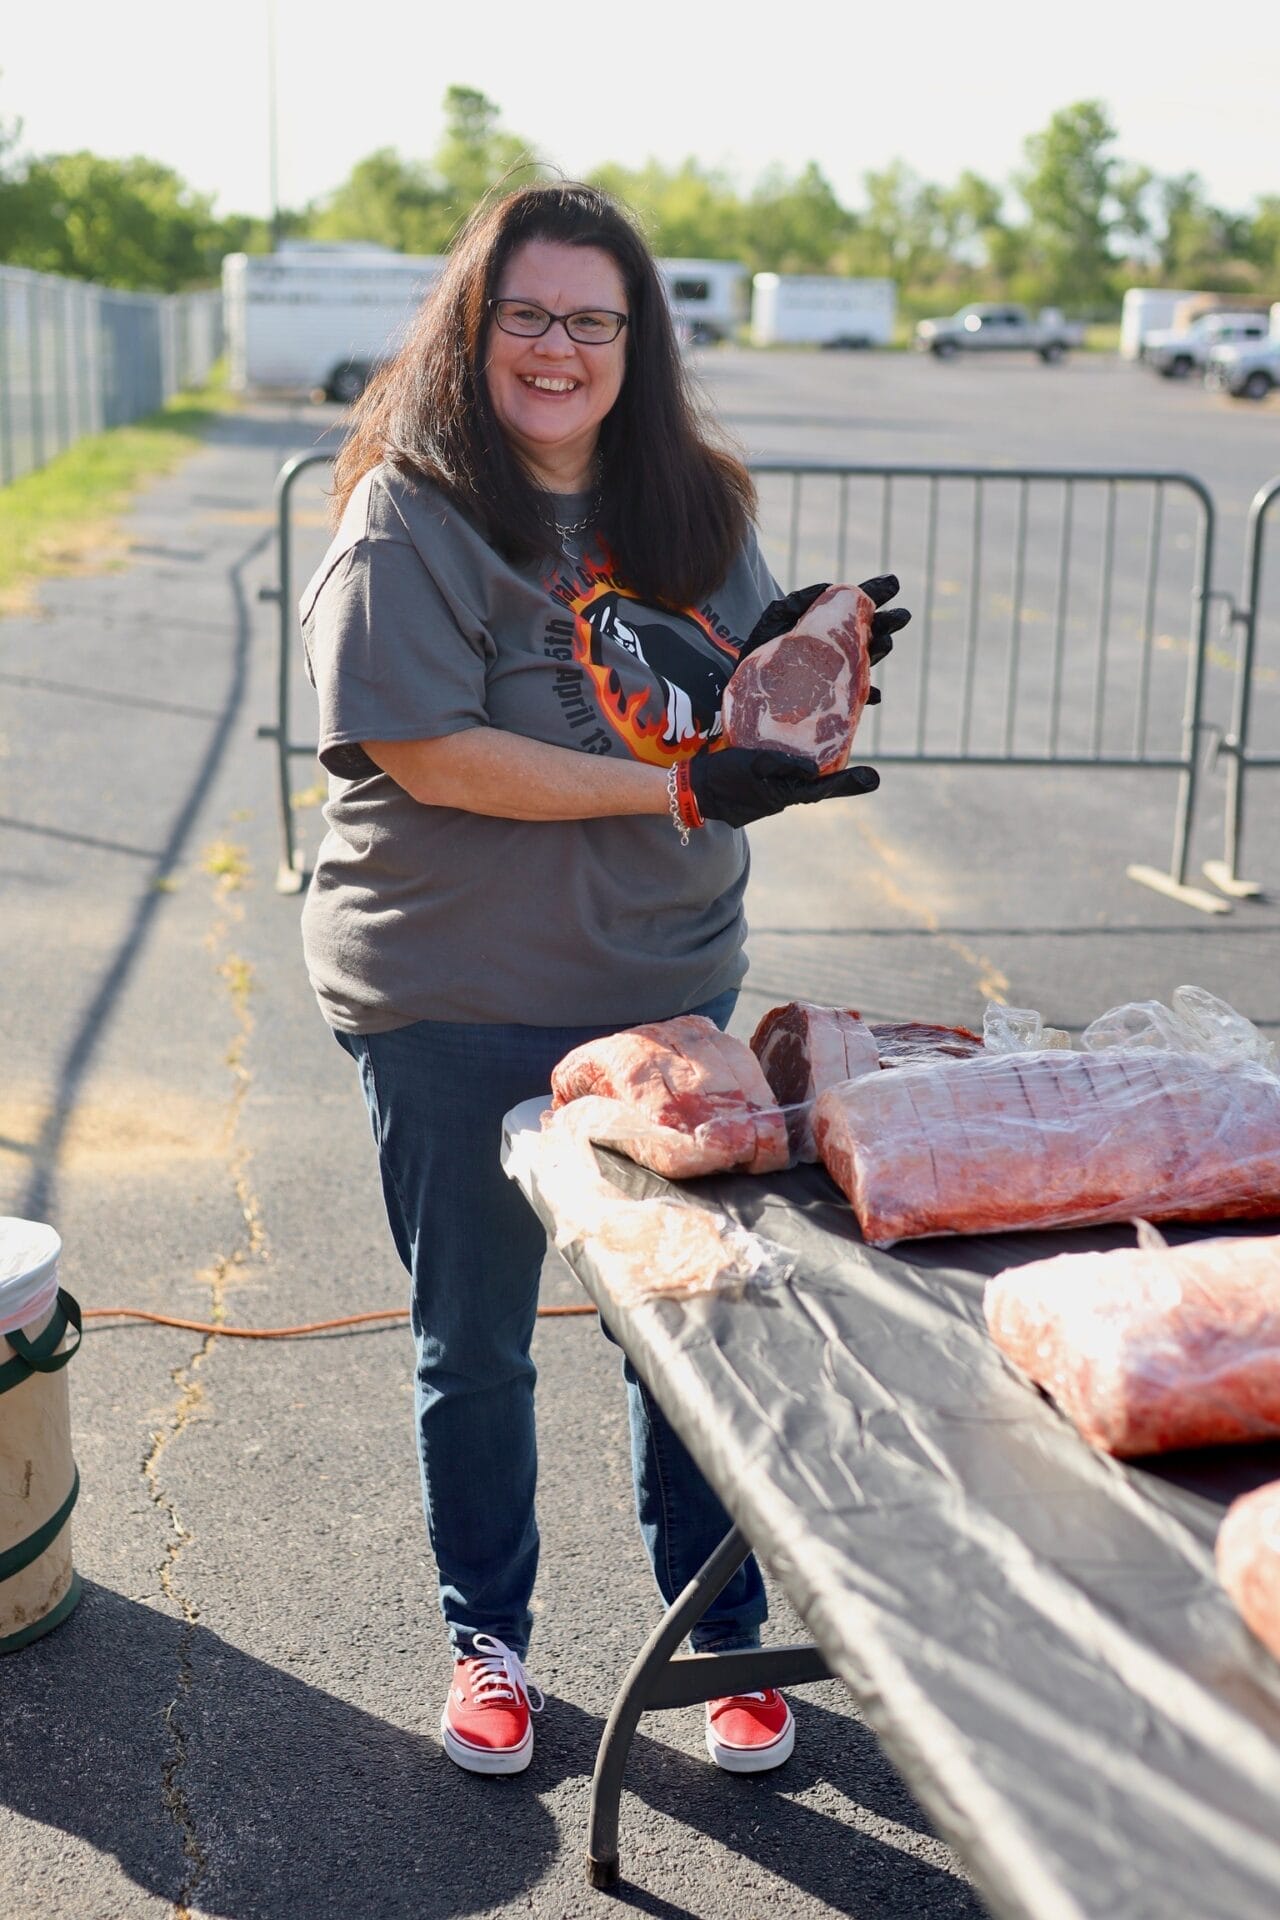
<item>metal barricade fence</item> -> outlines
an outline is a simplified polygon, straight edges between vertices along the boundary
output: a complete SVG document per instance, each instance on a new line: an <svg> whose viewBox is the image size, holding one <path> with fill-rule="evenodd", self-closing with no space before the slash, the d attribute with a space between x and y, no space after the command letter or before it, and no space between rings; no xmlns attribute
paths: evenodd
<svg viewBox="0 0 1280 1920"><path fill-rule="evenodd" d="M130 422L158 409L176 392L203 381L222 349L222 298L216 290L173 295L139 294L4 265L0 270L0 485L38 468L86 435Z"/></svg>
<svg viewBox="0 0 1280 1920"><path fill-rule="evenodd" d="M1228 620L1237 630L1233 711L1229 729L1214 745L1213 756L1227 758L1223 860L1205 862L1205 874L1224 892L1235 897L1252 897L1261 891L1257 884L1242 878L1239 871L1245 819L1246 791L1252 769L1280 769L1280 648L1275 667L1263 661L1261 641L1265 607L1263 590L1265 549L1270 511L1280 496L1280 475L1260 487L1250 504L1240 603L1229 606ZM1252 745L1251 735L1256 725L1257 697L1265 684L1268 694L1269 746ZM1280 611L1272 616L1272 629L1280 635Z"/></svg>
<svg viewBox="0 0 1280 1920"><path fill-rule="evenodd" d="M783 584L894 571L910 584L911 642L894 655L892 700L867 711L858 751L875 762L996 767L1122 768L1178 777L1170 868L1130 867L1131 877L1196 905L1227 905L1185 885L1191 827L1196 801L1215 514L1212 498L1198 479L1174 472L861 466L758 460L751 465L760 493L760 530L766 556ZM292 892L302 884L289 781L289 762L316 749L290 738L290 662L296 618L290 501L300 476L334 456L312 452L287 462L276 482L279 582L261 595L278 603L277 720L258 731L276 746L282 853L277 885Z"/></svg>

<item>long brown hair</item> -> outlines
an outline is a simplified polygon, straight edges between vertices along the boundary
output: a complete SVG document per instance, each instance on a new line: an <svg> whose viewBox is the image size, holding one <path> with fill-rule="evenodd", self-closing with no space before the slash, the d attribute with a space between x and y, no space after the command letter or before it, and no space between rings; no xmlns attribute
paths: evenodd
<svg viewBox="0 0 1280 1920"><path fill-rule="evenodd" d="M725 578L755 510L754 486L742 462L715 440L690 391L663 286L650 251L623 207L598 189L576 183L534 184L478 209L457 239L443 274L426 298L399 353L377 374L358 403L335 469L336 512L339 516L358 480L385 460L406 475L431 479L483 526L489 539L511 559L523 563L554 550L545 500L499 427L484 374L490 308L506 262L517 248L533 239L601 249L616 262L626 289L629 313L626 370L620 396L601 426L598 447L602 531L623 579L642 598L690 606Z"/></svg>

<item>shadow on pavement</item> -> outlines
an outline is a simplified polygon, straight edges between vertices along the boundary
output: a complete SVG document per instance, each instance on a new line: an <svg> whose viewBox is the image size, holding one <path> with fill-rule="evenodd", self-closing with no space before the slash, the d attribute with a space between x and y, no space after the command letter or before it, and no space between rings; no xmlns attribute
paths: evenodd
<svg viewBox="0 0 1280 1920"><path fill-rule="evenodd" d="M585 1796L575 1793L570 1819L584 1828L561 1835L546 1797L563 1782L588 1780L603 1722L562 1699L551 1700L532 1767L520 1780L484 1780L462 1774L445 1759L436 1739L384 1720L230 1644L210 1631L86 1582L82 1605L62 1628L3 1664L5 1739L0 1757L0 1800L19 1815L84 1842L157 1897L223 1920L294 1920L298 1913L367 1920L403 1913L430 1920L519 1906L566 1847L580 1858L585 1844ZM683 1844L660 1849L662 1886L623 1885L615 1903L662 1920L683 1920L686 1871L697 1866L703 1840L757 1865L835 1911L981 1920L983 1910L963 1880L793 1796L828 1781L873 1815L928 1832L906 1789L886 1788L871 1732L843 1716L798 1701L798 1755L777 1776L737 1779L641 1733L634 1744L623 1807L622 1866L643 1873L652 1856L631 1796L682 1825ZM67 1911L107 1911L84 1855L66 1867ZM435 1704L424 1695L404 1700L404 1717L434 1727ZM607 1916L611 1902L582 1885L582 1901ZM724 1912L733 1911L733 1887L726 1883Z"/></svg>
<svg viewBox="0 0 1280 1920"><path fill-rule="evenodd" d="M849 1821L795 1798L826 1782L870 1816L929 1837L933 1831L920 1809L885 1763L873 1732L861 1723L810 1702L799 1691L791 1696L798 1728L795 1756L774 1775L726 1776L698 1759L639 1735L626 1774L627 1791L689 1829L688 1846L692 1853L703 1837L764 1868L835 1912L863 1915L910 1915L916 1920L986 1920L986 1911L969 1885L956 1874ZM658 1920L678 1920L685 1910L661 1898L678 1886L645 1889L628 1883L627 1799L624 1793L619 1847L624 1884L618 1894L625 1904ZM731 1910L732 1888L726 1885L726 1910Z"/></svg>
<svg viewBox="0 0 1280 1920"><path fill-rule="evenodd" d="M238 1649L215 1634L88 1583L79 1609L62 1628L3 1664L5 1737L0 1758L0 1799L16 1812L115 1856L130 1880L176 1905L232 1920L287 1920L330 1913L348 1920L462 1916L521 1898L542 1875L558 1846L553 1817L519 1780L476 1781L457 1773L435 1740L391 1724ZM74 1882L68 1862L63 1912L106 1913L105 1890ZM432 1702L405 1700L406 1717L434 1719Z"/></svg>
<svg viewBox="0 0 1280 1920"><path fill-rule="evenodd" d="M31 1154L31 1172L16 1209L21 1216L38 1220L51 1217L57 1166L65 1132L108 1022L142 952L164 897L158 886L176 867L223 761L247 693L252 623L244 576L252 561L269 545L273 535L268 529L246 547L226 572L234 611L228 625L232 641L229 678L224 700L194 768L193 775L155 855L156 869L151 886L139 896L123 937L101 975L56 1072L56 1095Z"/></svg>

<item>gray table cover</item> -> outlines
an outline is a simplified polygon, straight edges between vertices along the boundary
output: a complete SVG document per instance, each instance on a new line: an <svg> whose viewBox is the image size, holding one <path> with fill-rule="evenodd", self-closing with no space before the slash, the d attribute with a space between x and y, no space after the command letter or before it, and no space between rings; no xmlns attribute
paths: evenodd
<svg viewBox="0 0 1280 1920"><path fill-rule="evenodd" d="M853 1214L821 1168L707 1178L678 1188L600 1148L599 1164L627 1196L669 1194L720 1210L795 1256L788 1282L730 1297L622 1303L610 1296L581 1242L562 1251L735 1519L765 1560L936 1827L961 1853L993 1914L1024 1920L1277 1920L1280 1915L1280 1667L1246 1629L1216 1580L1211 1549L1223 1509L1236 1494L1280 1475L1280 1443L1122 1463L1092 1452L1055 1408L1007 1364L986 1335L980 1308L984 1277L1008 1265L1066 1250L1133 1244L1126 1229L939 1239L879 1251L863 1244ZM533 1123L546 1102L528 1102L508 1117L507 1137ZM551 1211L526 1175L525 1193L553 1231Z"/></svg>

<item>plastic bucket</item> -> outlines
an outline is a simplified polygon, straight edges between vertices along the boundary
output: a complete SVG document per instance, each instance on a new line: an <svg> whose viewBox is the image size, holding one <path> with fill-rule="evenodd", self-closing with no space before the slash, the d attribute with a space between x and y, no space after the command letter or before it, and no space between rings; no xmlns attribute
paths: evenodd
<svg viewBox="0 0 1280 1920"><path fill-rule="evenodd" d="M51 1226L0 1216L0 1654L13 1652L53 1629L70 1614L80 1597L80 1584L72 1563L70 1516L80 1489L72 1451L66 1366L79 1346L81 1317L77 1302L57 1284L60 1238ZM75 1339L67 1345L69 1327Z"/></svg>

